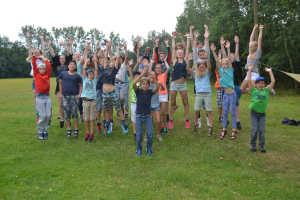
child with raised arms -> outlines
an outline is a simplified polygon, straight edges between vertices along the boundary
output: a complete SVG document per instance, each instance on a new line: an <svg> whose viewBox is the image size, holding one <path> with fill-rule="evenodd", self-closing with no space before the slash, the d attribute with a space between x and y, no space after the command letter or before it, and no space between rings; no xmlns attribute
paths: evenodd
<svg viewBox="0 0 300 200"><path fill-rule="evenodd" d="M159 87L159 85L155 77L153 77L156 86L153 90L149 90L150 82L149 78L143 76L148 73L148 68L145 68L143 72L139 77L138 79L134 80L133 85L134 90L136 94L137 100L136 112L136 116L137 136L136 134L137 142L137 146L136 155L140 156L142 153L142 148L143 128L143 124L145 124L147 132L147 148L146 146L147 155L152 155L153 133L153 127L151 115L151 99L152 95L158 91ZM140 87L142 88L138 88L136 84L139 80L140 82Z"/></svg>
<svg viewBox="0 0 300 200"><path fill-rule="evenodd" d="M265 134L266 108L268 103L269 95L271 92L275 84L275 79L273 74L271 68L265 68L265 71L269 73L271 80L269 87L265 87L266 85L266 81L264 77L260 77L256 78L255 83L256 84L252 86L251 71L255 65L249 63L248 68L249 69L247 79L248 77L248 86L251 93L251 99L252 103L250 104L249 108L251 111L251 120L252 124L251 139L251 143L250 141L251 147L251 151L256 151L256 145L257 135L259 131L259 147L261 152L265 153L266 151L264 147L265 143Z"/></svg>
<svg viewBox="0 0 300 200"><path fill-rule="evenodd" d="M32 64L33 66L33 74L35 79L36 93L36 106L37 112L39 116L38 127L38 138L41 140L47 140L48 138L48 132L47 132L50 127L51 123L52 111L52 102L49 96L50 85L51 69L51 65L48 60L45 59L44 56L38 54L39 50L34 47L33 48ZM35 60L38 56L39 60Z"/></svg>

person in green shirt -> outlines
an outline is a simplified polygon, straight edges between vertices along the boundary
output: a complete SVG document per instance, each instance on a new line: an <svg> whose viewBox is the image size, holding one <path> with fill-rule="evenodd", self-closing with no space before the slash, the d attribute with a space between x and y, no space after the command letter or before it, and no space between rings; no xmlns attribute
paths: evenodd
<svg viewBox="0 0 300 200"><path fill-rule="evenodd" d="M250 141L251 146L250 150L254 152L255 150L256 152L256 146L257 134L259 131L259 147L261 152L265 153L267 151L264 149L265 141L265 133L266 109L268 102L269 96L275 84L275 79L273 74L271 68L265 68L265 72L269 72L271 80L270 86L266 87L266 80L262 77L258 77L255 81L255 86L252 85L251 80L251 71L253 67L253 64L249 64L248 67L248 84L249 90L251 93L252 99L251 97L252 102L249 107L250 110L251 108L251 118L252 126L251 139L251 143Z"/></svg>
<svg viewBox="0 0 300 200"><path fill-rule="evenodd" d="M134 74L132 74L132 70L131 66L127 66L129 67L127 68L129 72L130 78L131 97L131 120L133 125L134 139L135 141L136 139L136 105L137 101L136 94L133 88L133 81L138 78L142 74L138 71L134 72ZM139 87L140 85L139 81L136 85ZM140 64L139 63L138 61L136 65Z"/></svg>

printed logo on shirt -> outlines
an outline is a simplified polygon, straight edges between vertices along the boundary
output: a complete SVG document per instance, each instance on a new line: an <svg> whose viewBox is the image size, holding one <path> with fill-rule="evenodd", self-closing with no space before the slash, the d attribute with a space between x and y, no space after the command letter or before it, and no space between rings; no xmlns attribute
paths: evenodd
<svg viewBox="0 0 300 200"><path fill-rule="evenodd" d="M93 83L92 81L87 81L85 85L85 90L90 91L94 90L93 89L94 84Z"/></svg>
<svg viewBox="0 0 300 200"><path fill-rule="evenodd" d="M256 91L254 94L255 98L259 100L265 100L266 98L267 93L264 91Z"/></svg>
<svg viewBox="0 0 300 200"><path fill-rule="evenodd" d="M249 56L251 60L254 60L255 58L255 53L251 54Z"/></svg>

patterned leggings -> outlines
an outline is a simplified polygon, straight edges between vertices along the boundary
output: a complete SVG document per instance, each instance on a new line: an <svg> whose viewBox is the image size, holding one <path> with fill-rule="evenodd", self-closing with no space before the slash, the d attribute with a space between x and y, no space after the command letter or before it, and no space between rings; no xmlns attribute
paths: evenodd
<svg viewBox="0 0 300 200"><path fill-rule="evenodd" d="M229 110L229 106L230 108L232 119L232 128L236 128L236 92L229 94L224 93L223 100L223 120L222 127L225 128L227 127L228 116Z"/></svg>
<svg viewBox="0 0 300 200"><path fill-rule="evenodd" d="M67 121L71 120L71 114L73 120L78 120L79 118L78 113L79 101L80 101L77 97L77 95L63 95L62 100L63 109L65 120Z"/></svg>

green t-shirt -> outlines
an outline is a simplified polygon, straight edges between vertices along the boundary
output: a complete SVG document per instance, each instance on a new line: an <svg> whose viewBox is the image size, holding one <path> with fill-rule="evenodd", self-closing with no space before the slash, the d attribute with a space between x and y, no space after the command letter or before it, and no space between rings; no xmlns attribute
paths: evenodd
<svg viewBox="0 0 300 200"><path fill-rule="evenodd" d="M136 93L135 92L133 87L133 83L131 82L130 81L131 93L131 102L133 103L137 103ZM139 87L140 86L140 82L139 81L136 85Z"/></svg>
<svg viewBox="0 0 300 200"><path fill-rule="evenodd" d="M259 113L266 113L266 108L267 106L270 93L270 91L268 87L264 88L263 90L259 90L254 87L253 87L251 91L252 99L251 97L252 102L249 107L249 109L253 110Z"/></svg>

